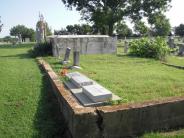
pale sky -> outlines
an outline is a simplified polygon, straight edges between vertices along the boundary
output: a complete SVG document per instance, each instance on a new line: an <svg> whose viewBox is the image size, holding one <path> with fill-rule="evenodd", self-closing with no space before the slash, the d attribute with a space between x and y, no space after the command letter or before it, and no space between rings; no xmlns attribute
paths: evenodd
<svg viewBox="0 0 184 138"><path fill-rule="evenodd" d="M3 37L9 35L9 32L10 28L19 24L23 24L27 27L35 29L36 23L37 22L39 18L38 17L40 11L44 16L45 20L48 22L49 26L51 26L52 30L58 30L68 25L79 24L84 23L80 19L80 15L77 11L73 10L74 11L67 10L67 9L60 0L1 0L0 5L0 14L3 25L4 24L2 32L0 33L0 37ZM184 24L184 0L172 0L172 4L171 2L172 8L166 14L167 18L169 18L171 23L172 27L177 26L182 23Z"/></svg>

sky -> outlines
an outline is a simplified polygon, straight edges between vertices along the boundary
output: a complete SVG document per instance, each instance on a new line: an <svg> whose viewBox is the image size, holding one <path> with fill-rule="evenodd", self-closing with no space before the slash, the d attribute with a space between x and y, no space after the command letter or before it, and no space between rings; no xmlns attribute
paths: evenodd
<svg viewBox="0 0 184 138"><path fill-rule="evenodd" d="M44 18L47 22L53 31L54 30L58 30L67 26L67 25L80 24L84 23L86 22L80 20L81 17L79 12L75 11L75 9L71 11L71 10L67 9L61 1L62 0L1 0L0 3L0 14L2 22L4 25L0 34L0 37L3 37L9 35L9 30L14 26L18 25L19 24L27 26L25 27L36 29L36 24L39 19L39 12L43 14ZM172 27L177 26L182 23L184 23L184 16L183 11L184 0L172 0L171 4L172 8L167 12L166 13L167 18L169 18Z"/></svg>

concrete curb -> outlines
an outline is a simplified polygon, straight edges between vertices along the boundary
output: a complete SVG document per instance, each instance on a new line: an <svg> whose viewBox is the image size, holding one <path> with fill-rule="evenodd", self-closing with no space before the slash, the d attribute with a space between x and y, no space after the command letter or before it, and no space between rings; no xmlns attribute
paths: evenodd
<svg viewBox="0 0 184 138"><path fill-rule="evenodd" d="M38 62L43 68L47 74L49 78L56 96L60 105L61 111L65 118L67 122L68 128L72 136L76 138L86 138L91 137L98 138L103 137L107 138L122 137L133 137L136 135L140 135L144 133L144 132L148 132L157 130L161 130L179 127L184 125L184 96L180 97L176 97L166 98L163 100L155 100L143 102L142 103L124 104L110 106L90 107L83 107L65 87L56 74L52 69L49 64L44 61L43 59L39 58Z"/></svg>
<svg viewBox="0 0 184 138"><path fill-rule="evenodd" d="M184 66L180 66L176 65L163 62L162 63L162 64L172 67L174 67L180 69L184 69Z"/></svg>

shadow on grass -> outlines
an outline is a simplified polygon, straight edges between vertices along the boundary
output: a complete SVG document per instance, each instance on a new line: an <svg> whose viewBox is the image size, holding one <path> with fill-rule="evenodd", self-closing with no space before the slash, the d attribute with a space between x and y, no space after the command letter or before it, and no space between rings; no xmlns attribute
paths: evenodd
<svg viewBox="0 0 184 138"><path fill-rule="evenodd" d="M28 53L24 53L26 54L18 54L12 55L0 56L0 58L17 58L21 59L32 58Z"/></svg>
<svg viewBox="0 0 184 138"><path fill-rule="evenodd" d="M39 104L37 110L37 114L36 112L34 123L35 128L38 130L38 134L34 137L52 138L66 138L67 136L66 131L67 133L67 129L65 121L60 111L60 108L56 97L55 96L50 83L47 76L42 72L43 76L42 81L42 87Z"/></svg>
<svg viewBox="0 0 184 138"><path fill-rule="evenodd" d="M115 55L118 57L122 57L135 58L140 58L142 57L133 56L135 55L125 54L119 54L119 53Z"/></svg>

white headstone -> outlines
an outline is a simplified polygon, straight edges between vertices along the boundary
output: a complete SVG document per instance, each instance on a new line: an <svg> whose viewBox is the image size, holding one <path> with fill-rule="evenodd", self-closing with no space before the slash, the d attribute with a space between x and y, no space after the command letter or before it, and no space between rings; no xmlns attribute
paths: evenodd
<svg viewBox="0 0 184 138"><path fill-rule="evenodd" d="M93 83L93 81L87 77L77 72L73 72L75 73L67 74L67 77L68 75L71 80L71 82L79 88L80 87L88 85L92 85Z"/></svg>
<svg viewBox="0 0 184 138"><path fill-rule="evenodd" d="M82 87L83 89L83 93L89 97L92 101L96 102L100 102L107 101L112 99L112 92L111 92L100 85L99 84L95 84L93 85L84 86Z"/></svg>

